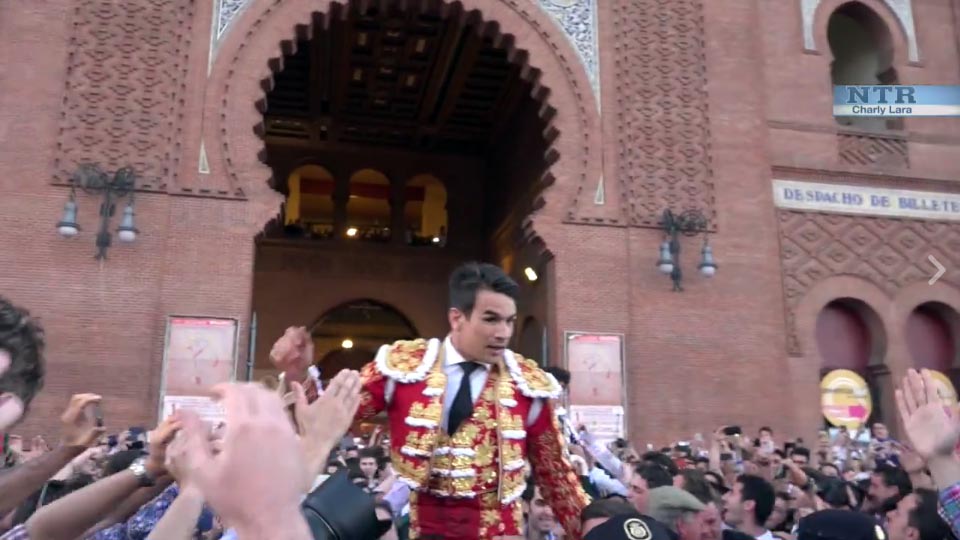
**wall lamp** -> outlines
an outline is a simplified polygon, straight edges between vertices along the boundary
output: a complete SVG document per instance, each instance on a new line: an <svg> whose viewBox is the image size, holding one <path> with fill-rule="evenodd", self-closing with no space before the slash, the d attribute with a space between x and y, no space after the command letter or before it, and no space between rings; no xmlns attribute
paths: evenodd
<svg viewBox="0 0 960 540"><path fill-rule="evenodd" d="M704 239L701 251L701 261L698 268L702 275L709 278L715 275L717 267L708 239L708 220L699 210L687 210L679 214L675 214L667 208L664 212L660 224L664 232L665 237L660 247L660 252L657 266L661 272L670 276L673 282L673 291L682 293L682 272L680 266L680 235L694 236L703 232Z"/></svg>
<svg viewBox="0 0 960 540"><path fill-rule="evenodd" d="M66 238L71 238L79 235L80 227L77 220L78 209L76 201L76 187L79 186L85 193L102 195L103 199L100 206L100 226L96 238L97 253L94 257L98 260L105 260L107 249L111 246L112 236L109 230L111 219L115 212L115 200L128 197L117 233L118 239L124 243L134 242L139 232L134 223L134 204L133 195L135 188L135 176L132 168L126 167L117 170L112 177L95 165L85 164L80 166L72 178L70 196L64 207L62 218L57 224L57 229L60 235Z"/></svg>

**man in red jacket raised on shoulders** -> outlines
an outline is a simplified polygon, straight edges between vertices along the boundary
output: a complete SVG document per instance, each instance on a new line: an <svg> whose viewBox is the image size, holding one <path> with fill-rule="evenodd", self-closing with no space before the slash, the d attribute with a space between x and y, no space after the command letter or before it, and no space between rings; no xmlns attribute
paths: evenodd
<svg viewBox="0 0 960 540"><path fill-rule="evenodd" d="M560 395L560 385L533 362L507 349L515 327L518 286L499 266L469 262L457 268L450 277L448 318L451 331L445 339L402 341L381 347L375 359L361 370L362 392L358 419L367 419L385 410L389 420L392 464L400 480L411 486L411 538L425 540L465 539L480 540L523 535L520 498L526 486L524 464L529 460L535 480L571 540L580 538L579 513L589 500L565 455L564 439L549 401ZM304 328L290 328L274 346L270 358L282 373L282 384L310 379L307 371L313 360L312 341Z"/></svg>

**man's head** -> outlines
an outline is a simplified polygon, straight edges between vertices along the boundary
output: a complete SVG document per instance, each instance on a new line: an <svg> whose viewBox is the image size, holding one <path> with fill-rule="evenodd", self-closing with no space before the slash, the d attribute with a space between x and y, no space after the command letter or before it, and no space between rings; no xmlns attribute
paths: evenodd
<svg viewBox="0 0 960 540"><path fill-rule="evenodd" d="M810 459L810 450L804 447L795 447L792 451L790 457L793 463L801 467L805 467L809 465Z"/></svg>
<svg viewBox="0 0 960 540"><path fill-rule="evenodd" d="M642 461L649 463L658 465L665 469L671 477L678 475L680 471L676 463L668 454L671 450L667 448L666 452L658 452L654 451L646 452L642 457Z"/></svg>
<svg viewBox="0 0 960 540"><path fill-rule="evenodd" d="M771 513L767 519L764 526L769 530L776 530L787 521L791 499L790 494L783 492L778 492L776 495L775 503Z"/></svg>
<svg viewBox="0 0 960 540"><path fill-rule="evenodd" d="M448 319L451 330L451 340L458 351L469 360L494 364L501 358L513 334L517 312L516 303L519 287L504 271L495 265L474 262L462 265L452 272L449 282L449 304Z"/></svg>
<svg viewBox="0 0 960 540"><path fill-rule="evenodd" d="M630 501L640 513L646 513L649 493L650 490L660 487L673 485L673 481L669 472L659 465L652 463L641 463L635 467L630 476L628 484L628 498Z"/></svg>
<svg viewBox="0 0 960 540"><path fill-rule="evenodd" d="M639 514L632 504L620 498L609 498L596 500L581 510L581 519L582 533L585 537L590 531L606 522L616 516L639 516Z"/></svg>
<svg viewBox="0 0 960 540"><path fill-rule="evenodd" d="M952 538L949 526L943 520L938 511L938 497L936 492L926 489L919 489L900 500L896 509L889 513L887 527L890 540L940 540Z"/></svg>
<svg viewBox="0 0 960 540"><path fill-rule="evenodd" d="M548 366L544 371L554 376L554 377L565 391L569 386L571 379L571 375L569 371L559 366Z"/></svg>
<svg viewBox="0 0 960 540"><path fill-rule="evenodd" d="M887 428L883 423L878 422L873 424L872 429L874 439L882 440L886 440L889 436L889 432Z"/></svg>
<svg viewBox="0 0 960 540"><path fill-rule="evenodd" d="M873 517L862 513L845 510L820 510L800 519L798 527L797 540L886 540L889 536Z"/></svg>
<svg viewBox="0 0 960 540"><path fill-rule="evenodd" d="M733 527L740 529L756 528L764 525L772 512L774 507L776 498L773 486L761 477L752 475L742 475L737 478L733 489L724 496L724 517L726 522Z"/></svg>
<svg viewBox="0 0 960 540"><path fill-rule="evenodd" d="M4 298L0 296L0 431L6 430L20 420L26 413L32 400L42 387L45 371L43 352L45 343L43 330L36 321L32 319L27 311L17 307Z"/></svg>
<svg viewBox="0 0 960 540"><path fill-rule="evenodd" d="M875 511L881 508L886 500L898 497L904 497L912 491L912 484L907 473L901 468L886 464L882 464L872 473L866 499L865 510Z"/></svg>
<svg viewBox="0 0 960 540"><path fill-rule="evenodd" d="M527 515L527 522L529 527L534 531L538 533L547 533L557 529L558 523L548 502L544 499L539 487L535 487L532 483L528 483L528 485L522 496L524 508Z"/></svg>
<svg viewBox="0 0 960 540"><path fill-rule="evenodd" d="M362 472L368 479L372 479L375 475L378 469L378 449L374 448L365 448L359 452L359 467Z"/></svg>
<svg viewBox="0 0 960 540"><path fill-rule="evenodd" d="M697 498L701 503L706 504L715 500L718 495L707 478L704 472L698 469L686 469L681 472L681 485L677 486Z"/></svg>
<svg viewBox="0 0 960 540"><path fill-rule="evenodd" d="M761 442L768 441L773 441L773 431L770 427L764 426L759 429L758 436Z"/></svg>
<svg viewBox="0 0 960 540"><path fill-rule="evenodd" d="M678 540L700 540L703 528L700 513L707 507L691 494L682 489L671 486L667 486L654 489L650 491L647 514L667 526L670 530L678 535Z"/></svg>
<svg viewBox="0 0 960 540"><path fill-rule="evenodd" d="M839 478L841 475L838 466L832 463L822 463L820 467L820 471L822 475L826 477Z"/></svg>

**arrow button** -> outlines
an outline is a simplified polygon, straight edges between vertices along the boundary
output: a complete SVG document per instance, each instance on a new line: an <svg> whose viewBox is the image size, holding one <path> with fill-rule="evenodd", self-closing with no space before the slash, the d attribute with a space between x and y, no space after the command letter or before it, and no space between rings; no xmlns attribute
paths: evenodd
<svg viewBox="0 0 960 540"><path fill-rule="evenodd" d="M928 259L935 268L937 270L935 274L929 279L928 284L931 285L935 284L943 275L946 271L946 268L932 255L928 255Z"/></svg>

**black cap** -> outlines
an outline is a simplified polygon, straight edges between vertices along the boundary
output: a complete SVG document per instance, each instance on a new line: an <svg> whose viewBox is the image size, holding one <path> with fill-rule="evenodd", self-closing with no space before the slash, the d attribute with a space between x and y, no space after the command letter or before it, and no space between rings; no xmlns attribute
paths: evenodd
<svg viewBox="0 0 960 540"><path fill-rule="evenodd" d="M584 536L584 540L676 540L677 536L668 530L666 526L650 517L637 514L638 515L624 515L612 517L607 521L591 530Z"/></svg>
<svg viewBox="0 0 960 540"><path fill-rule="evenodd" d="M797 540L887 540L886 530L871 516L857 512L841 510L823 510L811 514L799 521Z"/></svg>

